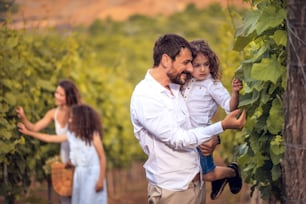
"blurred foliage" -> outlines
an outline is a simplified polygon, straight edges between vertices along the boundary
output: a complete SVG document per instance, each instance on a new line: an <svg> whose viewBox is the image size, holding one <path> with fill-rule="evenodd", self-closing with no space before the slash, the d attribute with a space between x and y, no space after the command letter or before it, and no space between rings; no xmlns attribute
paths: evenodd
<svg viewBox="0 0 306 204"><path fill-rule="evenodd" d="M183 35L187 40L200 39L206 40L218 55L220 59L223 72L222 82L230 90L231 81L243 57L239 52L233 50L235 27L240 15L244 15L247 10L239 10L233 7L223 8L217 4L213 4L205 8L200 9L191 4L184 10L167 17L165 16L149 17L135 14L125 21L118 22L111 19L97 20L88 28L73 28L73 30L59 30L55 28L46 30L13 30L4 24L0 29L0 78L0 130L1 134L0 145L0 194L7 197L11 195L17 199L21 192L27 189L30 184L30 178L34 175L38 180L49 178L42 168L48 160L59 153L59 144L48 144L20 135L16 129L17 120L15 112L16 105L23 105L27 115L31 121L36 121L44 115L50 108L54 107L53 94L59 79L68 78L76 82L81 92L84 102L92 106L101 114L104 128L103 142L107 156L108 168L116 168L129 167L133 160L146 159L134 135L129 113L129 100L134 87L144 76L148 68L152 67L152 55L153 45L157 37L166 33L177 33ZM234 153L234 147L243 142L243 133L236 131L226 131L222 136L222 150L231 160ZM216 116L216 120L225 117L221 110ZM44 130L49 133L54 133L54 126Z"/></svg>
<svg viewBox="0 0 306 204"><path fill-rule="evenodd" d="M286 47L287 36L286 23L286 5L285 1L266 0L256 1L250 1L255 8L243 16L241 23L236 29L235 38L234 49L242 53L243 59L239 68L236 72L236 77L241 78L244 82L244 88L240 98L240 107L246 109L248 117L245 127L241 133L244 135L243 142L237 148L239 154L237 154L239 163L243 170L243 174L246 182L251 184L252 194L256 187L261 193L262 199L282 201L283 189L281 162L284 155L283 134L284 123L283 102L283 97L286 85L286 62L287 58Z"/></svg>
<svg viewBox="0 0 306 204"><path fill-rule="evenodd" d="M0 0L0 22L5 22L8 17L13 13L17 13L17 12L19 9L18 5L15 2L15 0Z"/></svg>

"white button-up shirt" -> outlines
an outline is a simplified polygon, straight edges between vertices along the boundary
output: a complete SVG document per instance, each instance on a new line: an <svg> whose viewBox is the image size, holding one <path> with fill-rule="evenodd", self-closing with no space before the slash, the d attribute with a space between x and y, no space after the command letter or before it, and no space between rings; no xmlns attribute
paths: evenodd
<svg viewBox="0 0 306 204"><path fill-rule="evenodd" d="M132 95L130 104L131 118L134 128L134 132L143 150L149 156L144 165L148 181L152 184L169 190L178 191L187 189L189 184L197 173L201 170L199 156L196 147L202 143L210 139L214 135L221 133L223 130L220 121L214 124L205 128L203 127L191 129L189 114L185 103L180 91L180 86L175 84L169 84L173 94L153 78L148 71L145 77L136 87Z"/></svg>
<svg viewBox="0 0 306 204"><path fill-rule="evenodd" d="M214 81L210 74L205 80L198 81L193 78L184 85L182 89L182 93L190 114L190 116L192 127L206 126L210 124L210 121L217 109L218 105L220 105L226 113L230 113L230 100L231 98L229 93L222 84L220 80L215 80Z"/></svg>

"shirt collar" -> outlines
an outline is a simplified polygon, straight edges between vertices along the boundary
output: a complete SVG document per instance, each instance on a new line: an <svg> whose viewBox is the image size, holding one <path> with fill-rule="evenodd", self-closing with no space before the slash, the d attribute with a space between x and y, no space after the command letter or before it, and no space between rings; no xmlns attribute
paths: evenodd
<svg viewBox="0 0 306 204"><path fill-rule="evenodd" d="M153 88L159 92L161 93L164 92L169 93L169 90L167 89L163 86L155 79L154 79L150 73L150 70L152 69L149 69L146 74L145 76L145 80L150 82ZM169 86L172 92L176 97L180 89L180 85L172 83L170 83Z"/></svg>
<svg viewBox="0 0 306 204"><path fill-rule="evenodd" d="M196 80L193 76L190 81L193 82L200 82L210 79L212 79L212 75L210 74L203 80L199 80L201 81Z"/></svg>

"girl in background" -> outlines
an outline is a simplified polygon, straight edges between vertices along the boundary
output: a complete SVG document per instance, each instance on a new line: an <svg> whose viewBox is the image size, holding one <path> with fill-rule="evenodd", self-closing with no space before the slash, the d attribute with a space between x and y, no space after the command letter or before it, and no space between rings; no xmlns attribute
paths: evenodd
<svg viewBox="0 0 306 204"><path fill-rule="evenodd" d="M43 118L34 123L30 122L27 118L24 111L23 107L20 106L16 108L17 115L21 120L26 128L29 130L37 132L47 127L53 122L55 123L55 131L57 135L61 135L66 133L68 128L67 126L68 122L68 117L69 111L72 105L79 104L81 103L81 97L79 91L76 86L72 81L66 79L60 81L57 86L54 96L55 102L56 107L51 109L47 112ZM62 142L60 150L60 158L63 163L67 163L69 159L69 146L68 142ZM71 204L71 198L69 197L60 196L61 204Z"/></svg>
<svg viewBox="0 0 306 204"><path fill-rule="evenodd" d="M107 204L107 192L105 175L106 173L106 159L101 139L102 135L102 125L101 120L97 112L88 105L82 104L84 105L72 105L68 128L66 134L58 135L52 135L31 131L22 123L18 123L18 127L20 132L46 142L63 142L68 141L70 148L70 162L75 168L73 180L72 200L72 204L82 204L86 203L95 204Z"/></svg>

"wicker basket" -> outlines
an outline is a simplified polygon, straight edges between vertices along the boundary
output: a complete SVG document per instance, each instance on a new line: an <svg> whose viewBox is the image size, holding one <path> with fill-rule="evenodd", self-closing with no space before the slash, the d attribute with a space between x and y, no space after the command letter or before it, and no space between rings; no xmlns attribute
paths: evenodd
<svg viewBox="0 0 306 204"><path fill-rule="evenodd" d="M74 169L75 168L65 168L65 164L60 162L54 162L51 166L51 177L52 185L56 193L57 193L62 196L71 196L72 192L73 177Z"/></svg>

